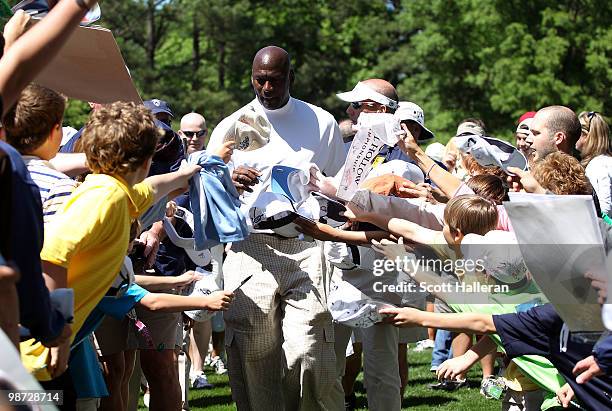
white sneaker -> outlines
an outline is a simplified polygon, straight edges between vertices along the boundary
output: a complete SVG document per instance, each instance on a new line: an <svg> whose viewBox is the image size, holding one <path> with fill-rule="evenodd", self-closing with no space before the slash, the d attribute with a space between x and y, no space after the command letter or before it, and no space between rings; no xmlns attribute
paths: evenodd
<svg viewBox="0 0 612 411"><path fill-rule="evenodd" d="M149 408L150 398L150 394L149 392L145 392L143 396L143 402L146 408Z"/></svg>
<svg viewBox="0 0 612 411"><path fill-rule="evenodd" d="M414 350L413 351L417 352L421 352L428 349L433 349L435 345L434 340L427 339L423 339L425 340L418 341Z"/></svg>
<svg viewBox="0 0 612 411"><path fill-rule="evenodd" d="M212 361L210 353L208 353L205 358L204 361L203 366L211 366L211 361Z"/></svg>
<svg viewBox="0 0 612 411"><path fill-rule="evenodd" d="M227 374L227 369L223 361L220 356L215 356L211 361L210 366L215 369L215 374L220 375Z"/></svg>
<svg viewBox="0 0 612 411"><path fill-rule="evenodd" d="M214 387L214 385L209 382L206 375L202 372L201 373L196 375L194 379L192 381L192 388L199 389L210 389Z"/></svg>

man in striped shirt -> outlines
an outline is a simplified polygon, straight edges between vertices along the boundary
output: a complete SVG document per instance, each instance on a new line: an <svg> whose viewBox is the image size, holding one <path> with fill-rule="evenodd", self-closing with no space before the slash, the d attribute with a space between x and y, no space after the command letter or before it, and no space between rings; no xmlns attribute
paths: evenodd
<svg viewBox="0 0 612 411"><path fill-rule="evenodd" d="M49 161L57 155L62 137L62 121L67 100L57 92L37 85L32 84L24 89L18 101L6 114L4 124L7 141L17 149L21 154L33 181L38 186L43 206L43 220L47 223L77 186L77 182L55 169Z"/></svg>

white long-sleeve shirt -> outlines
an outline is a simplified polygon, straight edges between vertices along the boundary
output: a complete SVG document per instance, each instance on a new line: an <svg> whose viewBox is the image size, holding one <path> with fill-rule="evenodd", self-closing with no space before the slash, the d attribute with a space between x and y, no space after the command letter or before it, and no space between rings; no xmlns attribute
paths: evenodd
<svg viewBox="0 0 612 411"><path fill-rule="evenodd" d="M586 175L594 189L597 195L602 213L607 215L612 218L612 156L604 155L600 155L591 159L586 168Z"/></svg>

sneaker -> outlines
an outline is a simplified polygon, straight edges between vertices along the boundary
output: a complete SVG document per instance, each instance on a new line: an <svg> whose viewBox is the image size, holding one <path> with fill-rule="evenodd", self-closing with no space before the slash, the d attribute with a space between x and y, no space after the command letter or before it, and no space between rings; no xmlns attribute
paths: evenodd
<svg viewBox="0 0 612 411"><path fill-rule="evenodd" d="M352 411L356 410L356 396L354 392L349 395L345 397L344 406L345 404L345 410L348 411Z"/></svg>
<svg viewBox="0 0 612 411"><path fill-rule="evenodd" d="M446 380L437 383L429 384L429 389L448 391L454 391L460 388L468 386L467 379L462 380Z"/></svg>
<svg viewBox="0 0 612 411"><path fill-rule="evenodd" d="M495 399L500 400L505 392L505 384L504 380L493 375L482 378L480 392L486 399Z"/></svg>
<svg viewBox="0 0 612 411"><path fill-rule="evenodd" d="M426 339L424 340L418 341L414 350L413 351L417 352L421 352L428 349L433 349L435 344L434 340Z"/></svg>
<svg viewBox="0 0 612 411"><path fill-rule="evenodd" d="M192 382L192 388L199 389L210 389L214 387L214 385L209 382L206 375L202 372L196 376Z"/></svg>
<svg viewBox="0 0 612 411"><path fill-rule="evenodd" d="M211 361L210 366L214 369L216 374L219 375L227 374L228 371L221 357L217 356L215 356Z"/></svg>
<svg viewBox="0 0 612 411"><path fill-rule="evenodd" d="M203 366L205 366L206 367L211 365L211 361L212 361L210 353L208 353L205 358Z"/></svg>
<svg viewBox="0 0 612 411"><path fill-rule="evenodd" d="M149 408L150 398L150 394L148 391L144 393L143 398L143 402L146 408Z"/></svg>

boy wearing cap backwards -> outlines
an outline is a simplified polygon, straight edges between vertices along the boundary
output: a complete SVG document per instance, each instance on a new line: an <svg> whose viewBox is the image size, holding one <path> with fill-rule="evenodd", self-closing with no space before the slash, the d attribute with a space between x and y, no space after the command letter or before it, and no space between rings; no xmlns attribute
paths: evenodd
<svg viewBox="0 0 612 411"><path fill-rule="evenodd" d="M52 289L67 287L74 289L74 333L78 332L86 318L109 288L118 272L127 250L131 220L144 212L154 201L172 192L181 193L187 186L189 178L199 170L199 166L187 166L176 172L145 178L160 134L149 111L132 103L122 103L118 102L93 112L83 132L83 144L88 163L93 172L65 203L62 210L47 227L41 257L48 287ZM44 380L62 375L69 346L51 351L51 367L47 368L48 374L39 376Z"/></svg>

